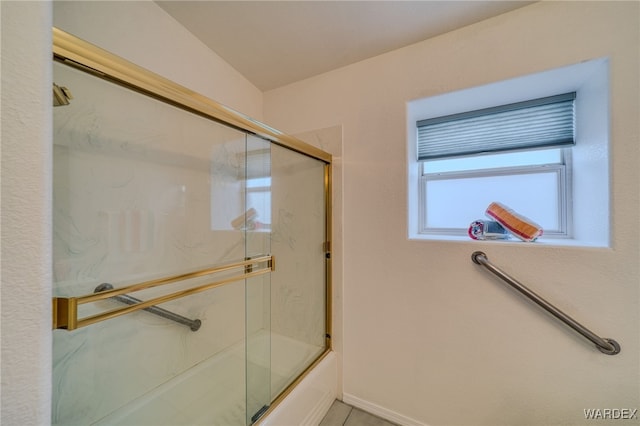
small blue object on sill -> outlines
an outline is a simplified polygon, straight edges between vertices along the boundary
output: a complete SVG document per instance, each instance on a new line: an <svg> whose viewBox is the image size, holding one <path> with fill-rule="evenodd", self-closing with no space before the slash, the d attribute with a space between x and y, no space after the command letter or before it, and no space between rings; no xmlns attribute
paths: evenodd
<svg viewBox="0 0 640 426"><path fill-rule="evenodd" d="M475 240L504 240L510 238L508 231L497 222L493 221L478 219L471 223L468 230L468 235Z"/></svg>

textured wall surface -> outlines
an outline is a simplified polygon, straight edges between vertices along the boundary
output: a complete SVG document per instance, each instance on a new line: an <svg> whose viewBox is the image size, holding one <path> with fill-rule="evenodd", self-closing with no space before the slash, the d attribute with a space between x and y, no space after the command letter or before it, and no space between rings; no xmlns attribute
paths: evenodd
<svg viewBox="0 0 640 426"><path fill-rule="evenodd" d="M51 166L51 102L50 33L41 31L51 25L51 5L43 2L0 2L2 59L1 71L2 87L1 218L2 245L1 252L1 277L2 395L0 423L10 425L42 425L49 421L50 406L51 322L50 254L51 234L50 210Z"/></svg>

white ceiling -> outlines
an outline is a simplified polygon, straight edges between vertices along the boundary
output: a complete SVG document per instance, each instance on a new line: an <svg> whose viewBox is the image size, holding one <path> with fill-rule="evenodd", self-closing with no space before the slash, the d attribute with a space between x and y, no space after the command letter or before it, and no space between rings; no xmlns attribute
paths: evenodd
<svg viewBox="0 0 640 426"><path fill-rule="evenodd" d="M526 5L531 1L328 1L155 1L158 5L261 90L266 91L412 44Z"/></svg>

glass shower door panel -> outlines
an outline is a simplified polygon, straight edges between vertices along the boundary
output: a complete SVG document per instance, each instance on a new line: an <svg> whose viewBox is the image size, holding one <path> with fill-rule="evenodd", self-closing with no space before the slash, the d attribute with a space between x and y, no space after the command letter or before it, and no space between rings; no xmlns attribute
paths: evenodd
<svg viewBox="0 0 640 426"><path fill-rule="evenodd" d="M246 347L247 413L246 424L252 424L265 412L271 402L270 387L271 342L270 329L270 292L271 278L269 274L246 279ZM245 218L246 240L246 258L250 259L271 254L270 222L271 214L271 143L254 136L247 136L247 144L245 162L246 177L245 188L245 196L246 214Z"/></svg>
<svg viewBox="0 0 640 426"><path fill-rule="evenodd" d="M326 322L326 264L324 244L326 238L325 165L320 161L279 146L273 145L271 158L272 250L277 265L271 275L272 385L272 394L274 398L313 362L325 350Z"/></svg>
<svg viewBox="0 0 640 426"><path fill-rule="evenodd" d="M91 294L98 285L108 283L116 288L212 266L245 260L246 229L244 225L246 170L246 134L54 62L54 81L74 93L70 105L54 108L53 249L54 296L67 297ZM248 325L244 310L248 290L243 280L165 303L159 307L202 322L198 331L142 310L72 331L56 330L53 334L53 424L65 425L74 424L204 424L242 425L246 423L246 354L244 340ZM202 277L136 293L136 297L143 300L230 277L231 272L223 272L214 278ZM118 301L106 300L87 305L81 316L122 306Z"/></svg>

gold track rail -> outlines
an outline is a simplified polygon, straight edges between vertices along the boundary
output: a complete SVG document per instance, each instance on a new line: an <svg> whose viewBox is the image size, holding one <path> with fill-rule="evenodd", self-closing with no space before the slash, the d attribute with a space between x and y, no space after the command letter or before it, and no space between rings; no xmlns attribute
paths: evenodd
<svg viewBox="0 0 640 426"><path fill-rule="evenodd" d="M224 285L268 273L274 269L274 257L269 255L254 258L243 261L199 270L187 273L170 276L143 282L116 289L71 298L54 297L52 301L53 305L53 329L63 329L72 330L148 308L155 305L209 290ZM84 318L78 318L78 306L85 304L107 299L112 297L199 277L205 276L242 267L244 273L237 275L161 296L136 304L112 310Z"/></svg>
<svg viewBox="0 0 640 426"><path fill-rule="evenodd" d="M285 134L265 124L169 80L63 31L53 27L53 55L55 60L91 73L100 78L118 83L137 91L162 100L173 105L251 133L298 152L331 164L332 158L330 154L291 136Z"/></svg>

